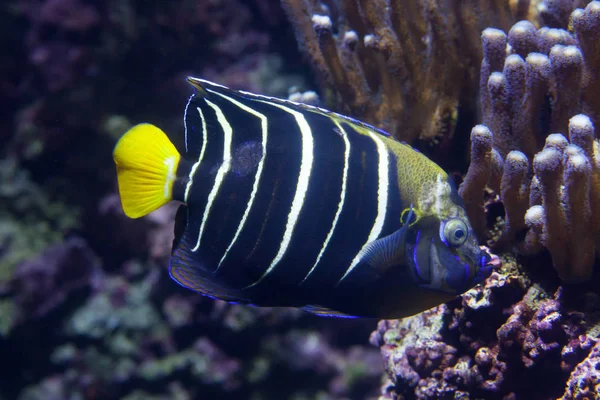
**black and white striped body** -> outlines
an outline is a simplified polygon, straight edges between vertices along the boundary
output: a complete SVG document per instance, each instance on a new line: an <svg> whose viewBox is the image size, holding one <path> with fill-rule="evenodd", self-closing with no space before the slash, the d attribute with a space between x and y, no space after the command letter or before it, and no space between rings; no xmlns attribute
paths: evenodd
<svg viewBox="0 0 600 400"><path fill-rule="evenodd" d="M369 242L392 234L401 228L400 216L410 205L410 198L399 189L398 166L402 162L398 147L408 152L414 151L366 125L317 109L228 89L208 82L197 80L198 93L190 99L185 112L186 154L178 169L178 178L173 188L174 198L186 204L185 228L182 235L176 238L171 265L171 276L184 286L208 295L227 300L269 306L314 306L330 308L354 315L369 315L374 307L394 307L389 298L406 286L405 295L409 295L412 282L408 273L399 267L388 276L380 277L372 267L363 263L359 254Z"/></svg>

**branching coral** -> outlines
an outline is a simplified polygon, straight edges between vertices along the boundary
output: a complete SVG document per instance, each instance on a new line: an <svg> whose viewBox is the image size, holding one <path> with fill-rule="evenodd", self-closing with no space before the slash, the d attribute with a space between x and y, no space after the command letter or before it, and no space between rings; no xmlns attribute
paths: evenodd
<svg viewBox="0 0 600 400"><path fill-rule="evenodd" d="M593 271L595 249L600 245L600 159L594 126L600 123L600 111L598 73L600 69L600 2L592 1L583 9L573 9L573 1L545 1L539 4L542 19L558 28L537 28L526 20L516 23L507 34L496 29L486 29L482 34L484 54L480 79L481 108L484 126L477 126L472 131L471 164L460 190L477 233L483 238L486 230L482 199L485 185L497 194L504 205L505 215L501 236L495 240L497 248L514 244L521 253L529 254L538 253L544 246L551 253L554 266L562 280L573 282L589 279Z"/></svg>
<svg viewBox="0 0 600 400"><path fill-rule="evenodd" d="M405 141L412 142L417 139L433 140L445 135L451 137L460 103L471 103L475 97L476 66L480 61L481 47L475 38L486 25L506 29L517 20L529 16L530 1L488 1L421 1L417 0L401 1L370 0L366 1L344 0L320 2L316 0L282 0L288 15L295 28L298 40L309 58L326 90L326 99L329 106L384 129Z"/></svg>

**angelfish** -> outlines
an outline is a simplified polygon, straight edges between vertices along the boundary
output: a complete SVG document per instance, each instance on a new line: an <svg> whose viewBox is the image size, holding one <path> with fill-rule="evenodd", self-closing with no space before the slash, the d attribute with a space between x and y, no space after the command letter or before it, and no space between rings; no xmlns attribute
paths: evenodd
<svg viewBox="0 0 600 400"><path fill-rule="evenodd" d="M170 263L170 276L183 287L211 297L233 302L263 306L285 306L298 307L319 315L354 317L399 318L415 314L452 299L482 280L488 270L489 255L480 249L460 198L448 174L424 155L373 126L324 109L232 89L200 79L189 77L195 91L188 102L184 112L185 152L181 155L162 130L151 124L140 124L127 131L117 143L114 152L121 201L125 214L132 218L142 217L172 200L182 203L176 216L175 235Z"/></svg>

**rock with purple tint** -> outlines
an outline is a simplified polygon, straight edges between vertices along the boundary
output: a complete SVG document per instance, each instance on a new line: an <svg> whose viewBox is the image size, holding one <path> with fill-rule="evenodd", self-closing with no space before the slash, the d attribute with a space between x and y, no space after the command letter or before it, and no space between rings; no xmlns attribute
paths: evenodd
<svg viewBox="0 0 600 400"><path fill-rule="evenodd" d="M13 292L15 301L20 311L18 322L22 323L31 318L39 318L56 309L67 300L72 293L82 288L91 288L100 271L98 258L82 238L70 238L63 243L52 246L47 249L36 258L20 263L16 268L10 285Z"/></svg>
<svg viewBox="0 0 600 400"><path fill-rule="evenodd" d="M461 299L400 321L381 321L371 338L372 343L380 346L389 380L382 390L389 399L434 399L459 398L555 398L561 396L568 375L588 355L595 342L586 315L567 307L563 289L559 289L553 294L535 286L529 287L527 279L509 271L510 266L505 266L498 272L494 272L487 281L464 294Z"/></svg>
<svg viewBox="0 0 600 400"><path fill-rule="evenodd" d="M595 339L595 345L587 357L575 367L570 376L566 386L566 391L560 400L583 400L596 399L600 398L600 340Z"/></svg>

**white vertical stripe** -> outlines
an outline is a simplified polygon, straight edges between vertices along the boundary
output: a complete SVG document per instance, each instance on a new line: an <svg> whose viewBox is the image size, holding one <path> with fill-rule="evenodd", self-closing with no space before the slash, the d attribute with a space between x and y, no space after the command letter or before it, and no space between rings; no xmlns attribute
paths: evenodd
<svg viewBox="0 0 600 400"><path fill-rule="evenodd" d="M193 182L193 178L195 174L196 170L203 159L205 152L207 144L207 131L206 122L202 110L198 107L197 107L202 123L202 133L203 137L202 141L202 145L198 160L192 167L189 174L189 178L186 187L184 195L184 201L186 204ZM187 151L187 135L186 137L186 153ZM185 127L187 133L187 123Z"/></svg>
<svg viewBox="0 0 600 400"><path fill-rule="evenodd" d="M314 265L301 282L302 283L308 278L315 269L319 263L323 254L325 251L334 232L343 208L345 200L347 183L347 178L349 167L350 147L350 143L348 139L347 134L342 127L337 121L333 121L339 130L345 146L344 161L343 173L341 185L340 198L335 216L333 220L332 225Z"/></svg>
<svg viewBox="0 0 600 400"><path fill-rule="evenodd" d="M438 173L437 176L436 183L435 204L437 215L441 215L442 205L442 199L448 198L445 195L446 184L443 181L442 175Z"/></svg>
<svg viewBox="0 0 600 400"><path fill-rule="evenodd" d="M311 129L303 114L285 106L269 101L255 100L281 109L293 115L299 127L301 134L302 145L301 164L296 189L287 221L283 237L279 246L279 250L274 259L258 281L248 286L249 287L256 285L270 273L277 265L281 260L286 252L290 242L305 199L309 184L312 168L314 155L313 152L313 138Z"/></svg>
<svg viewBox="0 0 600 400"><path fill-rule="evenodd" d="M368 133L371 138L375 141L379 157L378 166L378 193L377 191L378 202L377 215L369 236L366 242L353 260L350 266L338 283L342 281L357 265L360 261L362 252L369 243L377 239L381 233L385 219L387 207L388 195L389 173L389 156L388 151L381 138L377 136L378 134L369 130Z"/></svg>
<svg viewBox="0 0 600 400"><path fill-rule="evenodd" d="M186 154L188 151L188 136L187 121L186 123L188 109L191 102L195 95L191 95L186 105L184 113L184 135Z"/></svg>
<svg viewBox="0 0 600 400"><path fill-rule="evenodd" d="M199 231L196 245L192 250L193 252L197 251L200 246L202 235L215 198L218 193L226 173L230 170L231 164L231 153L232 133L232 129L221 109L215 104L206 99L204 99L209 106L214 109L217 117L217 120L221 126L224 133L223 156L223 160L217 172L214 184L209 194L206 206Z"/></svg>
<svg viewBox="0 0 600 400"><path fill-rule="evenodd" d="M176 178L176 162L175 164L176 157L170 156L165 159L163 163L167 168L167 174L163 190L164 198L169 200L171 192L173 183Z"/></svg>
<svg viewBox="0 0 600 400"><path fill-rule="evenodd" d="M266 155L267 141L268 120L266 116L258 112L234 99L209 89L205 90L220 96L229 101L243 110L261 119L262 143L262 157L258 164L254 180L252 191L245 211L239 224L235 234L232 240L221 259L215 271L215 274L221 266L228 253L237 240L247 220L247 218L253 205L257 191L258 191L259 183L263 168Z"/></svg>

